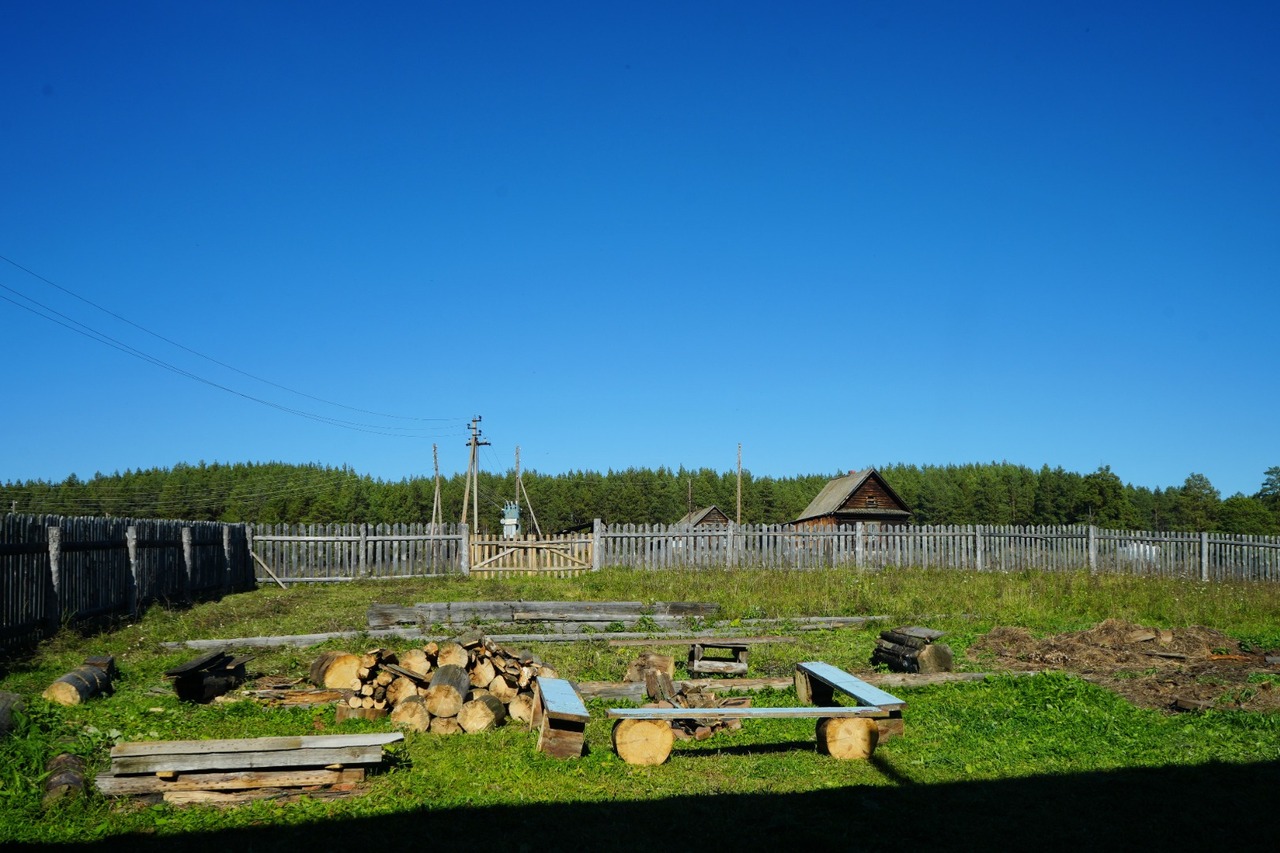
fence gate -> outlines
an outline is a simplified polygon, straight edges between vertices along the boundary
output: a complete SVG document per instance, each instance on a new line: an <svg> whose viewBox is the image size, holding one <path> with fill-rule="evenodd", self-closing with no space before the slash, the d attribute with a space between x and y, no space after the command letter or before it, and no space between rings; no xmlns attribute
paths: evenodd
<svg viewBox="0 0 1280 853"><path fill-rule="evenodd" d="M556 577L570 577L593 570L593 536L588 533L538 537L530 535L522 539L490 538L473 537L470 541L470 573L474 575L492 576L544 574Z"/></svg>

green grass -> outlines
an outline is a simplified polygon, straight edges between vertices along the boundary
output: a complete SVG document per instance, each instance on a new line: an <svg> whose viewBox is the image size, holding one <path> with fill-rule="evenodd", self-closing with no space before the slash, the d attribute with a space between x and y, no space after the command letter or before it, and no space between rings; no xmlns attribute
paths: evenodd
<svg viewBox="0 0 1280 853"><path fill-rule="evenodd" d="M71 750L102 770L111 744L119 740L214 738L386 729L379 723L334 724L333 709L271 710L248 702L195 706L179 703L162 673L196 653L161 648L160 641L360 629L371 602L517 599L716 601L725 619L822 615L885 615L894 624L919 623L946 630L960 669L980 669L963 652L974 639L996 625L1022 625L1041 635L1085 628L1109 617L1166 627L1206 624L1265 649L1280 648L1280 589L1271 586L1192 583L1111 576L965 573L940 571L605 571L578 579L432 580L263 589L180 610L150 609L139 621L93 636L64 631L29 656L8 662L0 689L23 694L29 707L16 732L0 741L0 841L181 849L231 845L247 849L496 843L521 849L776 848L783 841L819 849L848 848L848 839L949 849L1000 845L1053 847L1221 844L1227 836L1236 850L1265 843L1264 832L1239 816L1264 814L1280 776L1280 716L1225 712L1175 716L1136 708L1097 686L1058 673L897 691L908 701L906 736L883 743L871 762L838 761L816 754L812 720L753 720L707 741L678 743L669 763L653 768L627 766L611 753L605 705L592 701L586 757L559 762L535 752L535 736L516 724L475 736L409 735L364 796L332 802L258 803L232 808L142 806L90 796L45 810L41 805L41 772L50 755ZM784 623L768 630L797 640L751 647L751 676L789 675L798 659L821 659L848 669L865 670L878 628L805 631ZM609 646L602 641L530 644L532 649L572 680L618 680L640 648ZM70 709L47 704L38 695L52 680L94 654L115 654L122 672L115 695ZM301 677L319 648L260 651L248 668L261 673ZM793 690L753 694L756 704L795 704ZM357 649L385 641L329 643Z"/></svg>

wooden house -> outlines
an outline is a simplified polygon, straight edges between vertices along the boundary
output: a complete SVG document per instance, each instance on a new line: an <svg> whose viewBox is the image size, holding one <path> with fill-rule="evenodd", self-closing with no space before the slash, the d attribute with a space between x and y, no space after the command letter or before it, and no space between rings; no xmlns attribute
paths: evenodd
<svg viewBox="0 0 1280 853"><path fill-rule="evenodd" d="M886 524L906 524L911 516L911 511L873 467L861 472L851 471L848 475L831 480L793 523L803 527L837 526L859 522L872 522Z"/></svg>
<svg viewBox="0 0 1280 853"><path fill-rule="evenodd" d="M726 527L730 524L731 520L725 513L713 505L705 508L696 509L682 517L676 524L681 526L702 527Z"/></svg>

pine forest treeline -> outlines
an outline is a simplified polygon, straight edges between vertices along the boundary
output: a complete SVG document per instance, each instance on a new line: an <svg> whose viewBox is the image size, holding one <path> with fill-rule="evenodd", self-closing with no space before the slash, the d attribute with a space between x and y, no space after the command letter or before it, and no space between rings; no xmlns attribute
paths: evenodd
<svg viewBox="0 0 1280 853"><path fill-rule="evenodd" d="M431 476L387 483L346 468L275 463L203 464L95 475L88 481L72 476L61 482L30 481L0 485L3 509L29 513L270 523L386 523L431 521L435 484ZM1152 489L1125 484L1107 466L1085 475L1046 466L1038 470L1006 463L935 466L889 465L877 469L914 512L914 524L1024 525L1091 523L1110 528L1162 531L1212 531L1247 534L1280 534L1280 466L1266 470L1258 493L1223 498L1203 474L1190 474L1182 485ZM704 469L629 469L604 473L581 471L550 475L525 470L520 477L542 532L553 532L588 525L597 517L610 523L674 523L693 507L717 506L733 519L737 511L737 473ZM781 523L795 519L833 475L758 477L742 473L742 521L747 524ZM515 471L479 474L480 532L499 531L502 505L517 498ZM459 474L441 480L442 520L451 523L461 521L465 478ZM525 529L533 531L526 503L522 500Z"/></svg>

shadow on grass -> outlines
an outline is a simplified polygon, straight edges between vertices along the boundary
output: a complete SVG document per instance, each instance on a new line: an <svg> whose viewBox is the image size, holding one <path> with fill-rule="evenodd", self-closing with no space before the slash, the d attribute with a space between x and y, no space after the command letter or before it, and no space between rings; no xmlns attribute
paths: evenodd
<svg viewBox="0 0 1280 853"><path fill-rule="evenodd" d="M92 844L57 845L58 850L118 850L141 851L220 850L248 851L305 850L447 849L664 851L843 850L868 848L938 850L1130 850L1191 849L1272 850L1277 842L1271 809L1280 781L1280 761L1240 765L1218 764L935 785L906 784L898 787L851 787L803 794L682 796L659 800L417 810L384 816L159 837L140 835L116 837ZM36 849L33 845L16 845L10 849Z"/></svg>

